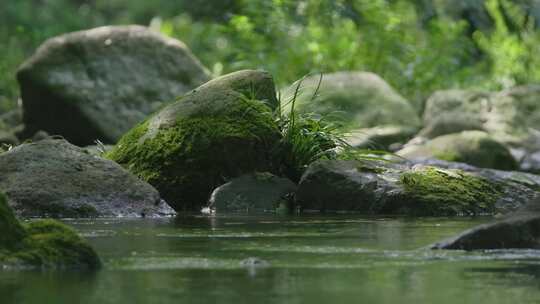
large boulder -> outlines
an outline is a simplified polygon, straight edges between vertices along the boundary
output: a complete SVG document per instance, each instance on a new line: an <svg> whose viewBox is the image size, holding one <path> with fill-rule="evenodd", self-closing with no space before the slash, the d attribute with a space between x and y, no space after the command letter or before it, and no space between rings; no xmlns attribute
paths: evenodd
<svg viewBox="0 0 540 304"><path fill-rule="evenodd" d="M15 217L7 203L4 195L0 192L0 269L5 268L28 269L26 268L53 269L64 269L68 268L89 269L96 269L100 267L101 263L99 258L96 253L75 231L59 222L51 220L38 221L23 225Z"/></svg>
<svg viewBox="0 0 540 304"><path fill-rule="evenodd" d="M436 158L447 161L460 162L483 168L489 168L503 170L517 170L518 164L506 146L499 142L483 131L464 131L459 133L450 134L438 137L421 144L407 146L396 153L398 155L407 158Z"/></svg>
<svg viewBox="0 0 540 304"><path fill-rule="evenodd" d="M174 103L164 108L127 133L106 156L119 163L132 172L156 187L167 201L177 210L201 210L209 198L212 191L232 178L255 171L272 171L273 166L272 160L274 156L272 150L280 142L281 136L270 109L277 106L273 80L270 74L262 71L245 70L226 75L212 80L187 94Z"/></svg>
<svg viewBox="0 0 540 304"><path fill-rule="evenodd" d="M155 216L175 213L168 205L160 200L159 193L150 185L138 179L114 162L88 154L82 149L70 144L64 140L51 138L32 143L24 144L0 154L0 189L6 193L10 205L18 215L28 217L41 217L45 216L62 217L128 216Z"/></svg>
<svg viewBox="0 0 540 304"><path fill-rule="evenodd" d="M51 134L59 134L78 146L91 144L97 139L107 143L114 143L127 131L163 105L208 80L209 76L206 70L183 43L177 40L165 37L144 27L138 26L108 26L63 35L49 39L20 68L17 75L21 90L26 128L25 135L29 137L39 130L44 130Z"/></svg>
<svg viewBox="0 0 540 304"><path fill-rule="evenodd" d="M381 126L363 129L354 130L345 135L345 142L352 147L359 149L366 149L377 150L394 151L399 148L400 148L416 135L418 128L414 127L403 126L385 125L386 126Z"/></svg>
<svg viewBox="0 0 540 304"><path fill-rule="evenodd" d="M323 160L313 163L304 174L300 182L296 196L298 206L305 210L336 211L352 211L369 214L427 215L432 216L468 214L491 214L501 212L509 212L522 206L537 194L540 189L540 177L524 173L475 168L465 164L447 163L449 168L442 168L438 163L428 164L400 163L383 160ZM456 164L458 168L450 166Z"/></svg>
<svg viewBox="0 0 540 304"><path fill-rule="evenodd" d="M270 173L260 173L256 173L248 174L238 177L215 189L212 193L209 202L209 209L215 212L221 213L226 212L244 213L276 211L281 207L283 210L287 210L287 204L290 194L294 193L296 189L296 185L289 179L276 176Z"/></svg>
<svg viewBox="0 0 540 304"><path fill-rule="evenodd" d="M317 75L310 76L302 81L300 93L296 99L295 109L301 113L313 113L324 115L327 120L333 120L341 125L344 130L349 130L386 125L415 127L420 124L419 118L414 108L405 98L400 95L387 83L377 75L369 72L338 72L324 75L317 96L313 99L321 77ZM289 92L285 95L295 95ZM295 84L290 88L295 89Z"/></svg>

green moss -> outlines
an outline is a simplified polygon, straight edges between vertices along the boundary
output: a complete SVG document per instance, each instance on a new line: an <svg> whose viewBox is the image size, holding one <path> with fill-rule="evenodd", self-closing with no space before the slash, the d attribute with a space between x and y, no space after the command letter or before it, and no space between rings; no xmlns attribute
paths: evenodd
<svg viewBox="0 0 540 304"><path fill-rule="evenodd" d="M94 269L100 267L100 261L96 253L74 230L59 222L52 220L43 220L27 224L26 228L28 235L22 242L19 250L12 255L12 257L30 265L49 268L81 268Z"/></svg>
<svg viewBox="0 0 540 304"><path fill-rule="evenodd" d="M459 170L445 170L433 167L425 167L420 169L407 172L401 176L400 181L404 188L405 196L405 203L409 207L419 211L412 212L427 215L450 215L491 213L494 209L494 205L502 193L499 185L490 182L482 178L464 172Z"/></svg>
<svg viewBox="0 0 540 304"><path fill-rule="evenodd" d="M0 248L13 248L18 241L22 239L26 236L26 232L24 228L15 217L10 207L8 206L6 197L0 192Z"/></svg>
<svg viewBox="0 0 540 304"><path fill-rule="evenodd" d="M8 205L5 196L0 193L0 264L19 265L34 267L51 268L77 268L94 269L100 267L100 261L96 253L74 230L59 222L52 220L44 220L23 225L17 220Z"/></svg>
<svg viewBox="0 0 540 304"><path fill-rule="evenodd" d="M149 130L151 119L139 125L124 136L115 148L105 156L121 164L140 177L155 186L166 200L177 209L197 209L205 203L210 192L216 187L224 183L227 177L231 177L252 171L254 167L261 170L271 170L271 159L269 152L279 139L279 132L268 107L256 100L239 99L215 113L202 113L184 117L180 113L173 125L154 130Z"/></svg>

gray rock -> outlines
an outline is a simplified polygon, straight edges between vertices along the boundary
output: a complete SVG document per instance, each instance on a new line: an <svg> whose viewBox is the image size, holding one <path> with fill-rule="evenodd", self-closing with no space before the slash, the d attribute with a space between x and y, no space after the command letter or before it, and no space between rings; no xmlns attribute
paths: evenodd
<svg viewBox="0 0 540 304"><path fill-rule="evenodd" d="M207 71L182 42L161 35L142 26L108 26L62 35L48 40L20 67L17 76L21 89L27 138L40 129L52 134L62 135L71 142L78 145L90 145L97 139L107 143L115 143L124 133L162 106L208 80L209 76Z"/></svg>
<svg viewBox="0 0 540 304"><path fill-rule="evenodd" d="M312 100L320 79L319 75L310 76L302 81L301 92L297 98L295 108L300 112L324 115L326 120L333 121L342 125L344 130L350 130L388 125L399 126L416 127L420 125L419 117L410 102L400 95L387 83L377 75L369 72L344 72L324 74L317 97ZM297 85L292 85L290 89L282 94L286 100L292 96Z"/></svg>
<svg viewBox="0 0 540 304"><path fill-rule="evenodd" d="M376 127L366 129L352 130L346 137L346 142L352 147L360 149L370 149L392 151L394 147L400 147L415 135L418 130L416 127L398 126L387 125Z"/></svg>
<svg viewBox="0 0 540 304"><path fill-rule="evenodd" d="M223 185L214 190L210 198L208 207L218 213L227 212L256 212L275 211L282 204L286 205L288 198L286 197L296 190L296 186L293 182L286 178L281 178L270 173L254 173L238 177Z"/></svg>
<svg viewBox="0 0 540 304"><path fill-rule="evenodd" d="M443 160L466 163L475 166L483 168L490 168L504 170L514 170L518 169L518 164L508 148L485 132L481 131L464 131L462 132L440 136L420 144L409 144L395 154L407 158L437 158Z"/></svg>
<svg viewBox="0 0 540 304"><path fill-rule="evenodd" d="M157 191L151 185L139 180L114 162L90 155L83 150L70 144L64 140L51 138L18 146L7 152L0 154L0 190L6 193L9 204L19 216L32 217L52 216L57 217L131 216L156 216L175 213L170 207L161 200Z"/></svg>
<svg viewBox="0 0 540 304"><path fill-rule="evenodd" d="M473 228L452 239L438 243L432 246L433 249L448 249L469 250L492 249L515 249L519 248L536 249L540 249L540 213L528 215L516 215L506 219L483 225Z"/></svg>

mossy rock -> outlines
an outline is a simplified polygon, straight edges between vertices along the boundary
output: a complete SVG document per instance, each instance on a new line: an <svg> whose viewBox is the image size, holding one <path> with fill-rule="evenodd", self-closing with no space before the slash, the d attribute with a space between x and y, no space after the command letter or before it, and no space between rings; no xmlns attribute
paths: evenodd
<svg viewBox="0 0 540 304"><path fill-rule="evenodd" d="M417 145L410 145L397 152L398 155L407 158L435 158L448 161L457 162L461 162L483 168L490 168L504 170L517 170L518 164L506 146L496 140L486 133L481 131L465 131L460 133L444 135L430 140L423 144Z"/></svg>
<svg viewBox="0 0 540 304"><path fill-rule="evenodd" d="M96 139L113 144L127 131L166 104L210 79L208 72L184 43L175 39L166 37L145 27L132 25L130 26L108 26L70 33L48 39L36 51L19 69L17 76L21 91L26 129L23 135L27 138L32 136L37 130L44 130L50 134L61 135L71 142L80 146L93 144Z"/></svg>
<svg viewBox="0 0 540 304"><path fill-rule="evenodd" d="M61 223L53 220L45 220L22 224L16 219L13 213L7 204L6 197L0 193L0 236L0 266L4 267L13 268L70 269L74 268L85 269L96 269L100 267L101 263L99 257L91 246L85 241L72 229Z"/></svg>
<svg viewBox="0 0 540 304"><path fill-rule="evenodd" d="M403 173L400 178L399 182L403 187L404 202L411 205L405 208L410 208L414 210L420 209L424 214L441 214L445 215L462 214L481 214L485 213L492 214L495 210L495 204L502 195L502 187L481 177L470 174L460 170L455 170L443 169L435 167L424 167L422 166Z"/></svg>
<svg viewBox="0 0 540 304"><path fill-rule="evenodd" d="M272 76L264 71L245 70L226 75L210 81L189 93L149 118L126 134L115 147L106 156L119 163L132 172L156 187L171 206L177 210L200 210L206 203L213 189L223 184L229 179L254 171L272 171L274 166L272 150L280 140L281 135L271 113L277 104Z"/></svg>
<svg viewBox="0 0 540 304"><path fill-rule="evenodd" d="M296 102L295 109L300 112L307 113L315 113L325 116L327 120L333 121L342 126L343 130L349 130L386 125L393 125L414 127L420 125L420 121L415 109L405 98L400 95L388 84L376 74L365 72L338 72L329 74L324 74L317 97L312 100L320 79L319 74L308 77L302 81L301 90ZM291 91L284 94L291 95Z"/></svg>
<svg viewBox="0 0 540 304"><path fill-rule="evenodd" d="M296 195L296 204L303 210L315 210L328 212L339 211L352 211L364 214L434 216L485 214L491 214L517 208L529 200L530 196L524 197L514 196L514 193L522 191L521 185L517 185L508 177L499 179L494 171L484 175L457 169L444 169L431 166L412 165L408 163L399 163L381 160L366 160L323 160L313 163L302 177ZM523 193L538 193L531 190Z"/></svg>

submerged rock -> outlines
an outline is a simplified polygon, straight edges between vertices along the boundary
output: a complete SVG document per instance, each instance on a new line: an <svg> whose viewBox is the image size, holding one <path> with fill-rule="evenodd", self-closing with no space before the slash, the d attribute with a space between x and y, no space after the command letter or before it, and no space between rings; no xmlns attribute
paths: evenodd
<svg viewBox="0 0 540 304"><path fill-rule="evenodd" d="M177 40L165 37L144 27L138 26L107 26L84 31L70 33L49 39L20 67L17 76L21 89L27 138L40 129L52 134L60 134L76 145L90 145L97 139L107 143L114 143L127 131L163 105L208 80L210 75L183 43Z"/></svg>
<svg viewBox="0 0 540 304"><path fill-rule="evenodd" d="M32 222L23 225L16 219L11 209L7 204L5 196L0 193L0 268L13 268L17 269L24 268L70 269L74 268L81 269L95 269L100 267L101 263L96 253L75 231L59 222L51 220L47 220Z"/></svg>
<svg viewBox="0 0 540 304"><path fill-rule="evenodd" d="M153 187L137 178L112 161L93 156L61 139L50 138L33 143L24 144L0 155L0 188L8 195L8 202L18 215L28 217L40 217L44 216L63 217L126 216L153 216L173 213L172 209L160 200L159 194Z"/></svg>
<svg viewBox="0 0 540 304"><path fill-rule="evenodd" d="M270 111L277 106L272 75L262 71L243 70L214 79L187 94L174 103L166 107L127 133L107 156L156 187L175 210L190 210L199 211L205 205L213 190L232 178L255 171L272 171L272 150L282 138Z"/></svg>
<svg viewBox="0 0 540 304"><path fill-rule="evenodd" d="M527 215L525 214L515 215L506 219L486 224L473 228L454 238L436 244L431 247L434 249L448 249L469 250L492 249L515 249L519 248L536 249L540 249L540 213Z"/></svg>
<svg viewBox="0 0 540 304"><path fill-rule="evenodd" d="M287 209L287 196L296 190L296 186L293 182L286 178L281 178L270 173L254 173L241 176L230 181L214 190L210 198L209 204L209 208L218 212L257 212L274 211L284 205L283 209Z"/></svg>
<svg viewBox="0 0 540 304"><path fill-rule="evenodd" d="M324 115L327 120L332 120L343 125L343 130L349 130L387 125L412 127L419 126L420 122L414 107L388 84L376 74L365 72L339 72L323 75L318 95L313 101L312 99L321 77L317 75L306 78L302 83L302 90L296 101L295 109L300 112Z"/></svg>
<svg viewBox="0 0 540 304"><path fill-rule="evenodd" d="M459 164L462 168L443 168L432 165L415 164L407 162L399 163L380 160L324 160L313 163L304 174L300 182L296 196L297 204L304 210L337 211L352 211L369 214L429 215L433 216L471 214L490 214L515 210L526 203L540 191L540 177L524 173L475 168L464 164Z"/></svg>
<svg viewBox="0 0 540 304"><path fill-rule="evenodd" d="M483 168L490 168L502 170L514 170L518 169L518 164L506 146L498 142L485 132L479 131L464 131L462 132L440 136L419 145L409 145L395 154L407 158L435 158L448 161L460 162Z"/></svg>

